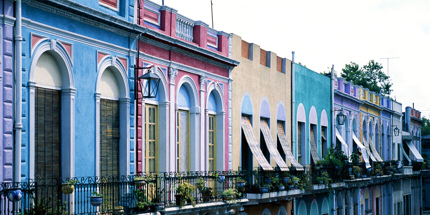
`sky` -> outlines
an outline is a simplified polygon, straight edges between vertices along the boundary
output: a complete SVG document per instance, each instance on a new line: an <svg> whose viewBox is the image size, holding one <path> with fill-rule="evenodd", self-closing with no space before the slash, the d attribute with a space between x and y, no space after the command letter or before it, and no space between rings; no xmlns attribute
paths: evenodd
<svg viewBox="0 0 430 215"><path fill-rule="evenodd" d="M238 35L247 42L258 44L262 49L273 52L280 56L291 60L293 50L295 53L295 61L299 62L315 72L329 71L333 64L338 77L345 65L353 61L361 66L373 59L383 65L383 71L389 75L393 84L391 97L402 103L403 108L414 105L415 109L420 110L426 118L430 118L430 95L429 86L430 76L428 63L430 62L430 17L428 13L430 6L430 0L362 0L358 1L344 0L265 0L213 0L213 11L214 29ZM200 20L212 26L210 0L164 0L164 4L177 10L179 14L194 20ZM161 5L163 0L151 0ZM391 58L388 63L385 58Z"/></svg>

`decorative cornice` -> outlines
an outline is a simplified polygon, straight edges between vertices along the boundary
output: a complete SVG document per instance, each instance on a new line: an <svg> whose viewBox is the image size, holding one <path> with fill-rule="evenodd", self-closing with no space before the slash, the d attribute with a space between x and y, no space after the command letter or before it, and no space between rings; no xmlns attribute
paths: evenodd
<svg viewBox="0 0 430 215"><path fill-rule="evenodd" d="M37 22L31 20L23 17L23 26L33 30L39 31L49 35L53 35L61 38L71 40L69 41L74 41L88 45L90 45L101 49L105 49L111 51L121 54L125 56L131 55L134 56L136 55L136 51L99 40L98 40L78 34L54 27Z"/></svg>
<svg viewBox="0 0 430 215"><path fill-rule="evenodd" d="M233 37L233 35L222 31L218 31L217 35L221 35L227 37L228 38Z"/></svg>
<svg viewBox="0 0 430 215"><path fill-rule="evenodd" d="M30 6L49 12L63 16L73 20L79 21L96 27L100 28L122 35L129 37L134 37L133 35L137 34L145 29L144 27L135 24L127 21L91 8L77 3L70 0L45 0L41 2L34 0L23 0L23 2Z"/></svg>
<svg viewBox="0 0 430 215"><path fill-rule="evenodd" d="M205 85L207 78L205 75L201 75L199 79L200 85L200 91L205 91Z"/></svg>
<svg viewBox="0 0 430 215"><path fill-rule="evenodd" d="M208 24L204 23L205 22L198 20L200 21L195 21L194 25L201 25L206 28L210 27L209 26Z"/></svg>
<svg viewBox="0 0 430 215"><path fill-rule="evenodd" d="M173 8L171 8L167 6L161 6L160 9L160 11L166 11L172 13L177 14L178 10L177 10Z"/></svg>
<svg viewBox="0 0 430 215"><path fill-rule="evenodd" d="M378 110L381 110L381 107L366 100L361 100L365 102L362 104L365 104L374 108Z"/></svg>
<svg viewBox="0 0 430 215"><path fill-rule="evenodd" d="M14 26L15 20L16 20L15 17L13 17L5 15L1 15L0 18L1 16L1 24L9 25L10 26Z"/></svg>
<svg viewBox="0 0 430 215"><path fill-rule="evenodd" d="M170 66L169 69L169 76L170 84L175 84L175 79L178 73L178 69L172 66Z"/></svg>
<svg viewBox="0 0 430 215"><path fill-rule="evenodd" d="M349 99L359 104L363 104L363 101L352 96L341 92L342 91L336 90L335 91L335 95L337 95L344 98Z"/></svg>
<svg viewBox="0 0 430 215"><path fill-rule="evenodd" d="M203 75L203 74L209 78L223 82L228 82L230 79L226 77L215 74L196 68L185 65L172 61L167 60L149 55L146 54L142 52L140 52L140 59L165 66L168 67L172 66L177 69L179 69L186 72L198 75Z"/></svg>
<svg viewBox="0 0 430 215"><path fill-rule="evenodd" d="M212 64L226 69L232 69L239 64L239 62L230 58L221 55L214 52L194 45L189 43L163 34L152 30L150 30L142 35L149 37L143 37L142 41L162 48L166 47L165 49L174 51L182 54L189 55L189 56ZM164 45L160 45L161 42Z"/></svg>

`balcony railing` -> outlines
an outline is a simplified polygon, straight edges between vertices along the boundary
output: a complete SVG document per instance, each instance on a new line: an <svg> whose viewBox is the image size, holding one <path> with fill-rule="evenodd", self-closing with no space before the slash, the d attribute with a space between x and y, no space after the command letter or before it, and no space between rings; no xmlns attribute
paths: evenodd
<svg viewBox="0 0 430 215"><path fill-rule="evenodd" d="M180 38L188 41L193 42L193 37L194 21L185 17L181 15L177 14L176 23L176 36Z"/></svg>

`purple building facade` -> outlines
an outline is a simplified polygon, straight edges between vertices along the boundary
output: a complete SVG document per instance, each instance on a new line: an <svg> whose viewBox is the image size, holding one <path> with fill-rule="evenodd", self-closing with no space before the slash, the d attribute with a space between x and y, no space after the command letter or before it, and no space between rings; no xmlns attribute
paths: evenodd
<svg viewBox="0 0 430 215"><path fill-rule="evenodd" d="M0 149L2 150L0 154L0 159L2 166L0 169L0 182L12 182L13 145L13 90L12 86L13 82L13 27L15 20L13 12L13 1L0 0L0 12L3 16L0 33L0 38L2 41L0 51L3 57L0 60L0 100L2 101L2 105L0 105L0 114L2 118L2 122L0 124Z"/></svg>

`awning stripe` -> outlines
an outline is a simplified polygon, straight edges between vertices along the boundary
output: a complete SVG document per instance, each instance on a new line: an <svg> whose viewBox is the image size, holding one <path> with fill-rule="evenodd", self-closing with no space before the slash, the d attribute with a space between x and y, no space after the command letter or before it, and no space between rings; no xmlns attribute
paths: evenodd
<svg viewBox="0 0 430 215"><path fill-rule="evenodd" d="M349 147L348 145L343 138L339 132L337 128L335 129L336 131L335 130L336 134L336 138L341 142L342 146L342 151L346 152L345 153L345 156L346 154L349 158Z"/></svg>
<svg viewBox="0 0 430 215"><path fill-rule="evenodd" d="M413 145L412 141L406 141L405 140L406 144L412 153L415 157L417 162L422 162L424 161L422 156L421 155L418 151L414 144Z"/></svg>
<svg viewBox="0 0 430 215"><path fill-rule="evenodd" d="M403 144L401 143L399 143L399 146L401 150L403 153L403 154L408 161L410 166L411 162L411 161L408 155L405 151L403 147Z"/></svg>
<svg viewBox="0 0 430 215"><path fill-rule="evenodd" d="M289 171L288 165L286 164L279 153L271 135L270 130L270 129L266 120L260 120L260 129L264 137L265 142L270 154L273 158L279 167L281 171Z"/></svg>
<svg viewBox="0 0 430 215"><path fill-rule="evenodd" d="M369 159L366 148L364 145L362 145L361 143L352 131L353 139L353 140L360 149L361 153L362 153L362 157L365 162L366 168L371 168L370 161L369 163Z"/></svg>
<svg viewBox="0 0 430 215"><path fill-rule="evenodd" d="M363 138L363 143L366 148L367 153L370 157L372 161L376 162L377 161L370 149L369 145L368 145L366 140Z"/></svg>
<svg viewBox="0 0 430 215"><path fill-rule="evenodd" d="M310 150L311 156L315 164L317 163L317 161L321 160L319 156L315 140L314 132L312 128L310 130Z"/></svg>
<svg viewBox="0 0 430 215"><path fill-rule="evenodd" d="M370 140L369 144L371 149L373 152L373 154L377 161L382 162L383 162L383 161L378 152L376 149L375 145L374 145L372 140Z"/></svg>
<svg viewBox="0 0 430 215"><path fill-rule="evenodd" d="M283 150L286 155L287 158L296 169L296 170L303 171L304 171L304 169L302 165L298 163L291 151L291 149L286 136L284 132L283 125L280 123L278 123L277 135L280 142Z"/></svg>
<svg viewBox="0 0 430 215"><path fill-rule="evenodd" d="M259 164L262 168L264 170L274 170L266 159L257 143L250 120L246 117L242 117L242 126L241 126L245 135L246 140L254 156Z"/></svg>

